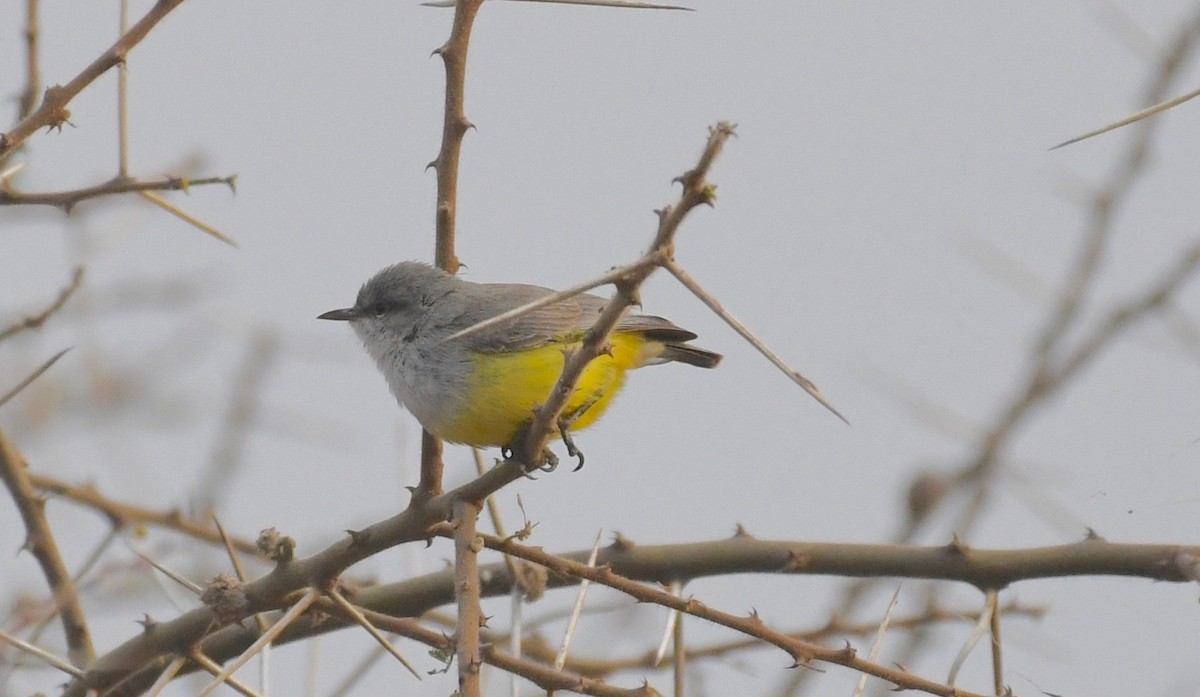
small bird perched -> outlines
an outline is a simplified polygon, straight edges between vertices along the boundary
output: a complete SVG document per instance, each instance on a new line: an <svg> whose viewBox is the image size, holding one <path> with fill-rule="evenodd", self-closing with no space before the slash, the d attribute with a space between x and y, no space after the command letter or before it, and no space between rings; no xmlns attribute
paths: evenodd
<svg viewBox="0 0 1200 697"><path fill-rule="evenodd" d="M586 330L597 320L608 301L586 293L533 310L514 319L447 341L455 333L555 292L534 285L469 282L422 262L406 261L383 269L361 287L354 306L325 312L318 319L349 321L382 372L399 404L410 411L426 431L447 441L480 447L512 445L519 431L546 400L563 371L566 353L578 346ZM559 419L559 430L572 455L579 455L568 432L585 428L601 416L623 384L626 370L674 361L705 368L717 367L722 355L686 344L698 335L655 315L626 315L610 335L611 350L588 363Z"/></svg>

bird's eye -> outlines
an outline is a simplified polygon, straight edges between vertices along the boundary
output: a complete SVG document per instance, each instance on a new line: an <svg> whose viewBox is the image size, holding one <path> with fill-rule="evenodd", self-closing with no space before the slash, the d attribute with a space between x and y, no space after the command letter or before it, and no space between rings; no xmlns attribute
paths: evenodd
<svg viewBox="0 0 1200 697"><path fill-rule="evenodd" d="M377 318L382 319L388 312L388 307L384 302L379 302L372 305L368 310L370 314Z"/></svg>

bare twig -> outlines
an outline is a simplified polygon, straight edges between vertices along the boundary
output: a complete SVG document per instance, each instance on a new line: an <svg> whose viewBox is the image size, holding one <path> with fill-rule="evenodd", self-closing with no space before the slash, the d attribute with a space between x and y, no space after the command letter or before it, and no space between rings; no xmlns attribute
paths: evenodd
<svg viewBox="0 0 1200 697"><path fill-rule="evenodd" d="M774 365L828 410L849 426L848 421L822 394L815 384L785 362L747 327L726 310L712 295L708 293L683 269L672 259L666 259L662 265L678 280Z"/></svg>
<svg viewBox="0 0 1200 697"><path fill-rule="evenodd" d="M555 659L554 666L556 670L562 670L580 617L582 613L585 598L590 583L584 578L580 583L574 607L569 619L558 654ZM587 565L594 568L599 550L602 531L601 529L597 534Z"/></svg>
<svg viewBox="0 0 1200 697"><path fill-rule="evenodd" d="M10 131L0 136L0 161L40 128L61 126L71 116L66 106L76 95L106 71L123 61L130 50L135 46L172 10L181 4L183 0L159 0L136 24L101 55L65 85L54 85L45 91L41 104Z"/></svg>
<svg viewBox="0 0 1200 697"><path fill-rule="evenodd" d="M73 271L70 281L59 293L55 300L43 310L20 320L0 331L0 341L5 340L21 332L39 328L52 316L61 309L80 286L84 276L84 270L83 266L77 266ZM4 192L0 192L1 199Z"/></svg>
<svg viewBox="0 0 1200 697"><path fill-rule="evenodd" d="M221 676L223 672L220 665L198 650L193 649L189 655L189 658L206 671L215 676L222 682L241 694L245 697L262 697L256 692L230 675Z"/></svg>
<svg viewBox="0 0 1200 697"><path fill-rule="evenodd" d="M1054 145L1048 150L1055 150L1117 129L1156 115L1182 104L1200 95L1200 87L1181 96L1161 102L1117 121Z"/></svg>
<svg viewBox="0 0 1200 697"><path fill-rule="evenodd" d="M19 108L19 118L24 119L33 111L40 86L40 69L39 38L40 32L38 18L39 0L26 0L26 27L25 31L26 53L26 81L20 97Z"/></svg>
<svg viewBox="0 0 1200 697"><path fill-rule="evenodd" d="M169 213L207 234L237 249L238 244L217 229L149 190L142 189L138 193L144 198Z"/></svg>
<svg viewBox="0 0 1200 697"><path fill-rule="evenodd" d="M964 642L951 666L946 683L952 686L956 683L959 672L972 651L979 641L988 633L993 614L996 608L994 591L988 593L984 611L980 614L979 619L970 635Z"/></svg>
<svg viewBox="0 0 1200 697"><path fill-rule="evenodd" d="M204 589L180 574L172 570L139 551L135 550L133 551L146 563L182 587L199 597L203 595Z"/></svg>
<svg viewBox="0 0 1200 697"><path fill-rule="evenodd" d="M123 60L117 66L118 76L117 100L118 116L118 178L126 178L128 174L128 67L127 60ZM128 31L129 11L129 0L120 0L119 35L123 35Z"/></svg>
<svg viewBox="0 0 1200 697"><path fill-rule="evenodd" d="M71 349L63 349L46 361L29 375L12 388L2 395L0 395L0 408L8 402L43 374Z"/></svg>
<svg viewBox="0 0 1200 697"><path fill-rule="evenodd" d="M0 630L0 641L8 644L19 650L37 658L51 666L80 679L84 676L84 672L66 661L34 645L21 640Z"/></svg>
<svg viewBox="0 0 1200 697"><path fill-rule="evenodd" d="M398 651L366 617L335 588L330 588L326 593L344 613L366 630L379 644L383 648L401 663L418 680L422 679L420 674L405 657L401 655Z"/></svg>
<svg viewBox="0 0 1200 697"><path fill-rule="evenodd" d="M223 539L219 531L199 520L188 518L177 510L160 511L119 502L105 497L92 486L74 485L46 476L30 472L29 479L33 486L41 491L51 493L101 513L117 528L141 525L150 525L171 529L195 539L216 544L223 544ZM242 553L257 554L257 548L254 542L236 537L229 537L231 544Z"/></svg>
<svg viewBox="0 0 1200 697"><path fill-rule="evenodd" d="M87 667L93 663L95 656L85 617L78 599L73 580L63 562L54 537L45 516L45 500L38 495L30 481L27 464L0 430L0 476L9 490L26 529L25 549L31 552L37 561L55 598L61 603L60 615L68 648L68 658L78 667Z"/></svg>
<svg viewBox="0 0 1200 697"><path fill-rule="evenodd" d="M898 586L890 601L882 621L880 623L869 651L867 660L874 662L877 660L886 632L890 625L895 608L897 604L901 587ZM864 673L860 678L851 697L863 697L867 683L868 676Z"/></svg>
<svg viewBox="0 0 1200 697"><path fill-rule="evenodd" d="M997 697L1005 697L1007 690L1003 676L1002 661L1001 622L1001 609L998 602L998 591L989 589L986 593L986 601L987 609L984 614L990 614L991 647L994 688Z"/></svg>
<svg viewBox="0 0 1200 697"><path fill-rule="evenodd" d="M128 193L145 193L159 191L189 191L191 187L222 184L234 190L237 174L223 177L212 177L190 178L168 176L158 180L146 180L118 177L96 185L76 189L53 192L21 192L7 186L0 185L0 205L43 205L55 207L69 213L78 203L92 199Z"/></svg>
<svg viewBox="0 0 1200 697"><path fill-rule="evenodd" d="M157 697L175 677L188 661L188 657L184 656L177 656L168 665L159 676L155 683L152 685L146 694L146 697Z"/></svg>
<svg viewBox="0 0 1200 697"><path fill-rule="evenodd" d="M196 697L204 697L209 694L223 683L239 668L271 642L298 617L305 612L321 594L315 590L310 590L299 599L276 623L235 660L228 664L217 674L215 678L198 693Z"/></svg>

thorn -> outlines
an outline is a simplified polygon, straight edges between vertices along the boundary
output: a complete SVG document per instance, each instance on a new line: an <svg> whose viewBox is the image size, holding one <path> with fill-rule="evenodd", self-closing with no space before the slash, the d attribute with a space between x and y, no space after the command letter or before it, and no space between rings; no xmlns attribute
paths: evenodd
<svg viewBox="0 0 1200 697"><path fill-rule="evenodd" d="M970 547L961 541L957 533L952 533L952 540L946 547L947 551L955 555L964 556L970 552Z"/></svg>
<svg viewBox="0 0 1200 697"><path fill-rule="evenodd" d="M630 539L624 536L618 531L614 531L614 539L610 548L617 551L627 551L633 549L636 545L636 543Z"/></svg>
<svg viewBox="0 0 1200 697"><path fill-rule="evenodd" d="M735 528L735 532L733 537L736 539L753 539L753 536L749 534L745 527L741 523L737 523Z"/></svg>
<svg viewBox="0 0 1200 697"><path fill-rule="evenodd" d="M1089 526L1084 529L1086 530L1085 537L1085 541L1105 541L1105 538L1104 538L1096 532L1096 530Z"/></svg>
<svg viewBox="0 0 1200 697"><path fill-rule="evenodd" d="M143 633L150 633L158 623L147 614L144 614L142 619L136 620L134 621L143 627Z"/></svg>
<svg viewBox="0 0 1200 697"><path fill-rule="evenodd" d="M370 538L370 534L364 530L357 530L347 529L345 532L351 537L351 547L359 547L364 545Z"/></svg>

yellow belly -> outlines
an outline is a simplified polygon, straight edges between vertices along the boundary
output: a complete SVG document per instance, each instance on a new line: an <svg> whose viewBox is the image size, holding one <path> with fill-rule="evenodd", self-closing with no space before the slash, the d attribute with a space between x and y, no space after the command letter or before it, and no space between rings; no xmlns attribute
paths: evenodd
<svg viewBox="0 0 1200 697"><path fill-rule="evenodd" d="M544 403L563 370L564 352L580 345L563 343L512 353L479 354L473 357L473 370L468 380L467 397L453 422L440 425L437 435L448 441L483 447L509 444L520 427L531 419L535 409ZM586 428L601 416L623 384L626 370L639 367L663 348L658 342L647 342L640 334L618 333L611 337L612 353L595 358L585 369L563 413L568 414L590 403L572 424L571 431Z"/></svg>

